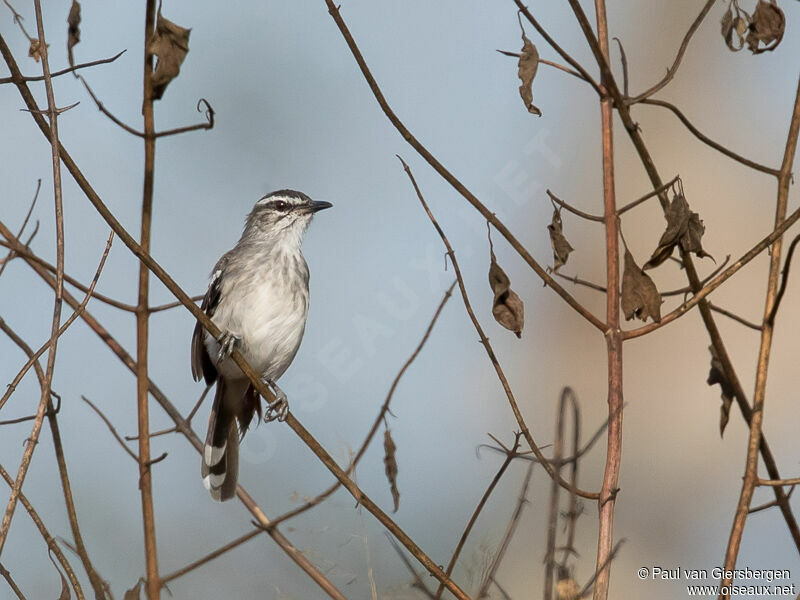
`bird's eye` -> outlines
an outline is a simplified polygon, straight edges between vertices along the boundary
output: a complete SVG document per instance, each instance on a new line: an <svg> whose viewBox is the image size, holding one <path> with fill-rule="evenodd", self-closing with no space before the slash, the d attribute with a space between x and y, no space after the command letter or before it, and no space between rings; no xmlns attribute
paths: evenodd
<svg viewBox="0 0 800 600"><path fill-rule="evenodd" d="M281 200L277 200L272 203L272 204L275 209L282 212L287 210L289 208L289 204L286 202Z"/></svg>

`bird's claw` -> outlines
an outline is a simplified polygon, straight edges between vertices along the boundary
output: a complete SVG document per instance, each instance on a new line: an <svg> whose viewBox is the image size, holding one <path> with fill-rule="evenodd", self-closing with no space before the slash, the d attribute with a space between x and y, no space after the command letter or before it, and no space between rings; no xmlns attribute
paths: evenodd
<svg viewBox="0 0 800 600"><path fill-rule="evenodd" d="M288 416L289 408L288 398L283 390L270 380L265 380L265 382L273 391L275 398L272 402L268 404L264 417L264 422L268 422L276 420L280 422L284 422Z"/></svg>
<svg viewBox="0 0 800 600"><path fill-rule="evenodd" d="M223 332L218 339L219 347L217 358L219 362L230 356L234 348L241 340L241 336L238 336L230 332Z"/></svg>

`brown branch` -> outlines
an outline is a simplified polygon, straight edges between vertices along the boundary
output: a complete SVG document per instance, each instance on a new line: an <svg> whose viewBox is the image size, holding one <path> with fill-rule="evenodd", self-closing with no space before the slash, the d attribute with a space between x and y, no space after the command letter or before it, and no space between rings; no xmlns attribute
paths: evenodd
<svg viewBox="0 0 800 600"><path fill-rule="evenodd" d="M35 193L26 215L19 229L16 237L19 238L23 233L28 223L38 199L41 186L41 180L40 177L37 181L37 185ZM14 257L15 253L9 250L5 258L0 264L0 276L3 273L10 260Z"/></svg>
<svg viewBox="0 0 800 600"><path fill-rule="evenodd" d="M426 598L435 599L435 595L427 586L424 581L411 563L405 555L402 549L396 541L391 536L387 534L387 538L395 551L396 551L401 560L412 574L414 579L413 587L419 590L424 594Z"/></svg>
<svg viewBox="0 0 800 600"><path fill-rule="evenodd" d="M123 50L112 57L79 64L74 66L70 67L51 73L51 78L57 77L69 73L75 72L81 69L87 68L116 61L120 57L127 51ZM31 76L29 77L23 77L23 81L28 82L44 81L44 76ZM5 77L0 79L0 84L14 83L14 77Z"/></svg>
<svg viewBox="0 0 800 600"><path fill-rule="evenodd" d="M214 120L215 112L211 105L205 98L201 98L198 102L196 108L197 112L203 113L206 118L206 122L187 126L180 127L160 132L153 133L155 138L171 136L198 130L211 130L214 126Z"/></svg>
<svg viewBox="0 0 800 600"><path fill-rule="evenodd" d="M82 394L81 399L88 404L103 421L116 440L131 458L138 464L140 461L139 457L130 449L122 438L118 433L112 423L98 407Z"/></svg>
<svg viewBox="0 0 800 600"><path fill-rule="evenodd" d="M580 314L596 328L602 331L606 330L605 324L589 312L550 276L546 270L538 263L500 220L482 203L419 142L394 113L370 71L356 43L342 18L338 8L332 0L325 0L330 13L346 42L379 105L392 124L409 144L425 159L428 164L504 236L512 247L545 283L567 302L574 310Z"/></svg>
<svg viewBox="0 0 800 600"><path fill-rule="evenodd" d="M606 287L580 278L577 275L573 276L569 276L558 271L554 271L555 275L571 282L577 285L582 285L588 287L597 291L605 293L606 291Z"/></svg>
<svg viewBox="0 0 800 600"><path fill-rule="evenodd" d="M178 307L183 306L183 302L180 301L176 301L149 308L150 314L163 311ZM191 297L191 301L197 302L201 301L205 295L198 295Z"/></svg>
<svg viewBox="0 0 800 600"><path fill-rule="evenodd" d="M26 598L11 576L10 572L0 563L0 573L6 581L19 600L26 600Z"/></svg>
<svg viewBox="0 0 800 600"><path fill-rule="evenodd" d="M701 287L710 281L727 266L730 261L730 255L726 255L725 259L708 275L704 279L700 280L700 285ZM690 294L692 290L692 286L685 286L680 288L659 293L663 297L665 297ZM680 268L684 268L681 261L676 261L681 265Z"/></svg>
<svg viewBox="0 0 800 600"><path fill-rule="evenodd" d="M12 13L14 23L17 24L20 29L29 42L33 42L35 40L28 33L25 28L22 21L24 20L22 16L18 13L10 3L9 0L3 0L3 1Z"/></svg>
<svg viewBox="0 0 800 600"><path fill-rule="evenodd" d="M557 69L569 74L583 81L588 82L580 73L565 66L558 63L540 58L538 61L539 64L543 64ZM497 49L496 51L501 54L506 56L518 58L522 55L519 52L507 51Z"/></svg>
<svg viewBox="0 0 800 600"><path fill-rule="evenodd" d="M100 112L110 119L114 123L127 132L138 137L142 138L146 137L145 133L139 131L123 122L114 115L102 104L93 91L83 76L77 76L81 81Z"/></svg>
<svg viewBox="0 0 800 600"><path fill-rule="evenodd" d="M479 588L476 599L481 600L488 597L488 589L494 579L512 538L519 523L524 507L528 503L527 494L533 471L533 464L530 464L526 472L515 507L501 541L490 565Z"/></svg>
<svg viewBox="0 0 800 600"><path fill-rule="evenodd" d="M632 104L643 101L647 98L660 90L664 87L674 78L685 52L693 35L703 21L714 4L715 0L707 0L700 13L687 31L679 48L675 59L664 78L644 92L633 98L628 99L628 103ZM625 95L627 98L628 94L626 87Z"/></svg>
<svg viewBox="0 0 800 600"><path fill-rule="evenodd" d="M497 374L518 424L531 449L547 472L549 476L557 478L562 486L584 497L591 499L597 499L599 495L574 488L558 476L553 468L547 461L532 436L522 415L504 372L496 356L492 347L472 309L457 259L447 237L426 202L408 165L398 156L421 204L432 224L441 238L456 274L462 298L465 308Z"/></svg>
<svg viewBox="0 0 800 600"><path fill-rule="evenodd" d="M731 150L700 132L676 106L666 101L653 99L643 99L640 104L659 106L669 110L678 117L678 118L695 137L707 145L713 148L728 157L748 167L763 173L775 176L779 176L779 171L751 160Z"/></svg>
<svg viewBox="0 0 800 600"><path fill-rule="evenodd" d="M50 390L54 372L62 305L64 261L64 232L61 175L58 149L59 145L56 104L50 74L48 53L44 30L40 0L34 0L41 61L45 83L47 99L53 180L57 266L55 293L47 364L45 370L45 376L35 420L23 454L0 527L0 555L3 550L23 483L27 474L40 433L47 407L50 401Z"/></svg>
<svg viewBox="0 0 800 600"><path fill-rule="evenodd" d="M61 566L64 570L74 590L78 600L86 600L83 591L77 576L53 537L49 532L37 512L24 493L18 492L19 501L28 513L31 519L37 528L48 547L53 553ZM13 490L15 482L5 468L0 463L0 475Z"/></svg>
<svg viewBox="0 0 800 600"><path fill-rule="evenodd" d="M756 483L757 486L767 486L771 487L780 486L795 486L800 485L800 478L793 478L777 480L768 480L757 478Z"/></svg>
<svg viewBox="0 0 800 600"><path fill-rule="evenodd" d="M461 552L472 529L489 498L512 461L518 456L518 451L520 444L521 433L517 432L515 435L515 439L511 448L503 448L506 452L506 457L485 491L473 512L462 533L445 571L449 578L451 575ZM440 584L434 598L440 598L444 590L444 586ZM502 445L498 440L498 444ZM554 484L558 487L557 483Z"/></svg>
<svg viewBox="0 0 800 600"><path fill-rule="evenodd" d="M766 323L773 327L777 312L787 287L790 267L795 248L800 240L800 234L798 234L792 241L789 247L782 271L782 277L780 289L779 289Z"/></svg>
<svg viewBox="0 0 800 600"><path fill-rule="evenodd" d="M80 315L92 297L94 289L100 277L108 255L114 235L113 230L110 234L94 276L90 285L87 289L84 298L75 310L65 322L57 329L55 337L60 337L72 324ZM1 409L16 389L16 387L24 376L44 352L49 349L51 345L51 341L49 340L34 353L29 358L8 386L6 391L0 399L0 407Z"/></svg>
<svg viewBox="0 0 800 600"><path fill-rule="evenodd" d="M246 542L264 532L262 528L257 528L239 537L207 554L201 558L167 575L161 577L162 586L166 586L168 582L172 581L201 566L220 556Z"/></svg>
<svg viewBox="0 0 800 600"><path fill-rule="evenodd" d="M146 571L146 587L148 600L159 600L162 586L159 575L154 507L152 490L150 438L149 434L148 357L149 333L149 282L150 272L145 263L140 260L138 279L138 297L136 309L137 366L136 373L139 476ZM155 150L155 127L152 82L152 75L154 68L154 55L149 48L155 32L156 0L147 0L145 11L143 63L143 98L142 111L145 136L144 143L144 175L141 212L140 245L143 252L149 254L150 250L154 188Z"/></svg>
<svg viewBox="0 0 800 600"><path fill-rule="evenodd" d="M651 198L661 194L672 187L676 182L680 181L680 176L676 175L673 179L652 191L618 209L616 212L617 216L621 216L624 213Z"/></svg>
<svg viewBox="0 0 800 600"><path fill-rule="evenodd" d="M620 53L620 60L623 73L623 91L625 96L627 97L629 93L629 76L628 63L626 53L623 45L621 41L617 36L612 39L617 42Z"/></svg>
<svg viewBox="0 0 800 600"><path fill-rule="evenodd" d="M759 331L763 330L761 326L751 322L736 314L722 308L709 302L709 308L713 311L728 317L733 320L747 327Z"/></svg>
<svg viewBox="0 0 800 600"><path fill-rule="evenodd" d="M774 330L774 321L770 320L778 293L782 251L782 237L777 237L770 249L770 262L756 376L752 413L743 481L729 540L725 555L724 568L729 571L735 568L737 558L755 486L758 479L758 459L762 438L762 427L766 396L767 377ZM775 218L776 229L789 219L784 220L787 212L789 190L792 178L791 170L795 158L800 130L800 77L799 77L778 183ZM730 585L731 581L726 576L721 582L722 586ZM781 478L770 476L774 481Z"/></svg>
<svg viewBox="0 0 800 600"><path fill-rule="evenodd" d="M576 215L587 220L599 222L604 222L604 217L590 214L573 207L559 198L548 189L547 188L546 192L553 202L566 209Z"/></svg>

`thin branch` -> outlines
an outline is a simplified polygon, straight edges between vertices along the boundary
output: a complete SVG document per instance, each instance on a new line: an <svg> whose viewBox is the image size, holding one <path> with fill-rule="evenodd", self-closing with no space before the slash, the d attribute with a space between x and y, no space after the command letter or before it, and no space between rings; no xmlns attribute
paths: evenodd
<svg viewBox="0 0 800 600"><path fill-rule="evenodd" d="M790 267L795 248L800 240L800 234L798 234L792 241L789 247L782 271L782 276L781 284L775 299L774 303L767 319L767 323L771 326L773 326L777 312L787 287Z"/></svg>
<svg viewBox="0 0 800 600"><path fill-rule="evenodd" d="M3 0L3 1L12 13L14 23L17 24L20 29L29 42L33 42L35 40L28 33L23 24L23 18L14 8L10 3L9 0Z"/></svg>
<svg viewBox="0 0 800 600"><path fill-rule="evenodd" d="M759 478L757 479L756 484L758 486L767 486L771 487L784 486L795 486L800 485L800 477L796 478L793 478L777 480L767 480Z"/></svg>
<svg viewBox="0 0 800 600"><path fill-rule="evenodd" d="M558 63L540 58L538 61L539 64L543 64L557 69L569 74L583 81L588 82L580 73L576 71ZM522 57L520 52L506 51L497 49L496 51L501 54L506 56L518 58Z"/></svg>
<svg viewBox="0 0 800 600"><path fill-rule="evenodd" d="M702 287L712 279L725 268L730 261L730 255L726 255L725 259L708 275L704 279L700 280L700 286ZM692 292L692 286L685 286L680 288L659 293L663 297L682 295L686 295ZM682 269L683 265L681 261L677 261Z"/></svg>
<svg viewBox="0 0 800 600"><path fill-rule="evenodd" d="M672 66L668 70L664 78L647 90L634 98L628 99L628 103L632 104L643 101L647 98L660 90L664 87L674 78L685 52L694 33L699 27L714 4L715 0L707 0L699 15L692 24L684 37ZM627 86L625 89L625 96L628 97Z"/></svg>
<svg viewBox="0 0 800 600"><path fill-rule="evenodd" d="M533 471L533 464L529 465L524 478L517 501L516 505L497 550L480 586L475 599L480 600L488 597L488 589L494 579L512 538L519 523L524 507L528 503L527 494Z"/></svg>
<svg viewBox="0 0 800 600"><path fill-rule="evenodd" d="M166 584L205 564L231 550L246 542L260 534L263 533L263 529L258 528L247 533L218 548L210 553L178 570L161 577L162 586L166 586Z"/></svg>
<svg viewBox="0 0 800 600"><path fill-rule="evenodd" d="M607 291L605 286L600 285L580 278L577 275L573 276L569 276L558 271L554 271L555 275L571 282L577 285L582 285L603 293Z"/></svg>
<svg viewBox="0 0 800 600"><path fill-rule="evenodd" d="M749 508L749 514L751 514L765 510L775 507L780 507L780 501L774 500L764 504ZM786 496L789 500L796 489L796 486L792 486Z"/></svg>
<svg viewBox="0 0 800 600"><path fill-rule="evenodd" d="M505 225L482 203L419 142L396 115L389 105L368 67L358 47L333 0L325 0L330 13L346 42L379 105L392 124L407 142L428 162L430 166L484 217L509 243L513 248L543 281L598 330L603 331L607 329L604 323L582 307L580 303L558 284L511 233Z"/></svg>
<svg viewBox="0 0 800 600"><path fill-rule="evenodd" d="M112 57L79 64L72 67L67 68L51 73L51 78L57 77L65 74L74 72L82 69L104 64L110 63L115 61L127 51L123 50ZM23 81L28 82L44 81L44 76L32 76L30 77L23 77ZM13 83L15 82L14 77L5 77L0 79L0 84Z"/></svg>
<svg viewBox="0 0 800 600"><path fill-rule="evenodd" d="M576 598L580 599L588 595L600 574L612 562L622 545L626 542L625 537L616 543L609 554L606 559L593 574L591 578L587 582L582 590L577 594Z"/></svg>
<svg viewBox="0 0 800 600"><path fill-rule="evenodd" d="M406 556L399 544L391 536L387 534L387 538L394 549L404 564L412 574L414 579L413 587L419 590L424 594L426 598L432 599L436 598L435 594L428 588L424 581Z"/></svg>
<svg viewBox="0 0 800 600"><path fill-rule="evenodd" d="M713 311L728 317L733 320L749 328L753 329L757 331L761 331L762 327L745 319L742 317L709 302L709 308Z"/></svg>
<svg viewBox="0 0 800 600"><path fill-rule="evenodd" d="M26 600L26 598L11 576L10 572L0 563L0 573L6 581L19 600Z"/></svg>
<svg viewBox="0 0 800 600"><path fill-rule="evenodd" d="M164 131L154 133L154 137L159 138L185 133L198 130L211 130L214 126L214 121L215 111L206 99L202 98L198 102L196 108L197 112L203 113L206 118L206 122L193 125L185 126Z"/></svg>
<svg viewBox="0 0 800 600"><path fill-rule="evenodd" d="M672 187L677 182L680 180L680 176L676 175L673 179L654 190L620 208L616 212L617 216L620 216L624 213L651 198L659 195Z"/></svg>
<svg viewBox="0 0 800 600"><path fill-rule="evenodd" d="M629 94L629 80L628 63L626 54L621 40L617 37L612 38L617 42L620 53L620 60L622 68L623 74L623 92L626 98Z"/></svg>
<svg viewBox="0 0 800 600"><path fill-rule="evenodd" d="M489 484L473 512L462 533L445 571L448 576L451 576L459 556L474 525L492 493L507 469L518 454L520 443L521 433L517 432L512 447L506 449L506 457L495 475ZM434 598L440 598L444 590L444 586L440 584Z"/></svg>
<svg viewBox="0 0 800 600"><path fill-rule="evenodd" d="M643 104L663 107L671 111L686 127L697 139L728 157L748 167L763 173L775 176L779 176L779 171L773 168L760 164L745 157L731 150L700 132L676 106L666 101L653 99L648 99L650 98L639 101Z"/></svg>
<svg viewBox="0 0 800 600"><path fill-rule="evenodd" d="M547 188L546 192L552 201L578 216L587 220L604 223L604 217L590 214L573 207L559 198L548 189Z"/></svg>
<svg viewBox="0 0 800 600"><path fill-rule="evenodd" d="M63 324L56 330L55 337L56 339L64 333L80 315L83 311L91 298L95 287L103 270L114 236L113 230L110 234L94 276L90 285L83 299L77 308ZM21 380L33 364L37 362L40 356L51 347L52 340L48 340L30 357L7 387L6 391L0 399L0 410L13 393Z"/></svg>
<svg viewBox="0 0 800 600"><path fill-rule="evenodd" d="M120 445L133 460L138 464L140 461L139 457L130 449L122 438L118 433L113 425L110 421L98 407L82 394L80 398L89 405L104 422L109 430Z"/></svg>
<svg viewBox="0 0 800 600"><path fill-rule="evenodd" d="M17 233L17 238L21 237L28 223L38 199L41 186L41 177L37 181L37 185L34 196L27 213ZM0 276L2 274L8 264L15 254L13 251L9 251L6 257L0 264Z"/></svg>
<svg viewBox="0 0 800 600"><path fill-rule="evenodd" d="M422 206L445 246L458 280L459 287L466 310L475 328L499 379L518 424L530 447L550 477L556 477L562 486L585 498L597 499L600 495L573 488L568 482L560 478L548 462L535 442L522 415L504 372L496 356L492 347L472 309L457 259L447 237L426 202L408 165L398 156Z"/></svg>

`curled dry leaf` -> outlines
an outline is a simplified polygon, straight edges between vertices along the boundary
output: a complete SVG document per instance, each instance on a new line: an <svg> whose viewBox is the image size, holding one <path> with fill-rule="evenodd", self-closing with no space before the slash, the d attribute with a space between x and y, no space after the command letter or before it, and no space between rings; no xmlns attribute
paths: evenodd
<svg viewBox="0 0 800 600"><path fill-rule="evenodd" d="M29 57L34 59L38 63L41 59L41 44L39 40L35 38L30 40L29 53Z"/></svg>
<svg viewBox="0 0 800 600"><path fill-rule="evenodd" d="M750 24L750 18L748 14L739 8L736 1L732 0L721 21L721 32L726 44L731 51L738 51L742 49L744 45L744 36L747 31Z"/></svg>
<svg viewBox="0 0 800 600"><path fill-rule="evenodd" d="M639 268L631 254L626 248L624 257L625 263L622 282L621 304L626 320L630 320L635 317L645 321L649 317L657 322L661 320L660 309L662 300L660 294L651 278Z"/></svg>
<svg viewBox="0 0 800 600"><path fill-rule="evenodd" d="M137 582L136 585L125 592L123 600L140 600L140 596L141 588L144 580L140 578Z"/></svg>
<svg viewBox="0 0 800 600"><path fill-rule="evenodd" d="M707 380L709 386L716 384L720 385L722 403L720 409L720 434L722 438L729 419L729 414L735 392L731 383L725 374L721 362L712 344L709 348L711 356L710 370Z"/></svg>
<svg viewBox="0 0 800 600"><path fill-rule="evenodd" d="M159 13L155 30L148 50L158 57L157 65L151 76L153 99L161 99L168 85L179 73L181 64L189 50L188 43L191 30L182 27L166 19Z"/></svg>
<svg viewBox="0 0 800 600"><path fill-rule="evenodd" d="M563 235L563 225L559 209L554 209L552 220L548 227L554 258L554 265L553 270L556 271L567 262L569 253L573 251L572 247Z"/></svg>
<svg viewBox="0 0 800 600"><path fill-rule="evenodd" d="M780 43L784 34L786 24L784 13L774 0L769 1L759 0L749 24L749 31L745 40L749 48L753 54L759 54L763 52L774 50Z"/></svg>
<svg viewBox="0 0 800 600"><path fill-rule="evenodd" d="M692 212L683 194L676 194L666 212L667 228L661 237L658 245L651 257L643 267L645 270L658 266L670 257L678 243L684 251L693 253L700 257L711 256L702 249L701 239L705 229L702 221L697 213Z"/></svg>
<svg viewBox="0 0 800 600"><path fill-rule="evenodd" d="M492 313L496 321L505 328L515 333L517 337L521 339L521 334L524 324L524 306L522 301L516 293L510 289L510 280L501 267L497 264L495 256L492 250L490 267L488 276L490 285L494 293Z"/></svg>
<svg viewBox="0 0 800 600"><path fill-rule="evenodd" d="M518 63L518 76L521 81L519 92L528 111L534 115L541 116L541 111L533 103L532 83L538 69L539 59L538 51L535 46L527 37L524 32L522 33L523 45Z"/></svg>
<svg viewBox="0 0 800 600"><path fill-rule="evenodd" d="M384 448L385 454L384 458L385 472L390 485L390 488L394 504L394 512L398 511L400 494L397 485L398 465L396 459L396 446L392 438L390 430L386 427L384 435Z"/></svg>
<svg viewBox="0 0 800 600"><path fill-rule="evenodd" d="M71 67L74 67L73 48L76 44L80 42L80 30L79 26L81 21L81 8L77 0L73 0L67 19L68 27L68 39L67 43L68 57L68 61Z"/></svg>

